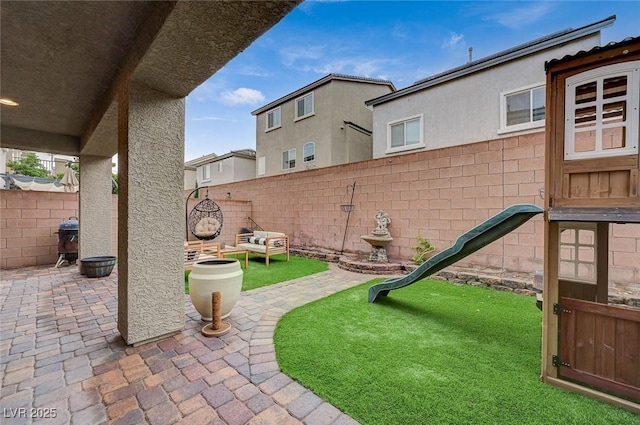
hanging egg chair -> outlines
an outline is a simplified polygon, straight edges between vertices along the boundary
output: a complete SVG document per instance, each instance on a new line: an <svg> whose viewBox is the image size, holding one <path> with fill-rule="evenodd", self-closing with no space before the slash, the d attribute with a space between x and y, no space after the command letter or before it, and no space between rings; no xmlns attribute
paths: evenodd
<svg viewBox="0 0 640 425"><path fill-rule="evenodd" d="M201 240L211 240L217 237L221 232L223 224L223 214L218 204L208 197L208 192L204 199L197 203L188 215L187 222L188 228L192 235Z"/></svg>

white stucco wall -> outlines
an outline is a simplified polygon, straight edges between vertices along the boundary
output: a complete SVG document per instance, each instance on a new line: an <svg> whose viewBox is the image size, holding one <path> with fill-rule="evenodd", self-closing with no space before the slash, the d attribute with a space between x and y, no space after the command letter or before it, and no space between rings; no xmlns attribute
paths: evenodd
<svg viewBox="0 0 640 425"><path fill-rule="evenodd" d="M201 165L197 169L197 175L198 187L203 187L235 182L255 178L256 176L256 160L236 156L233 156L209 163L210 171L210 180L202 181L202 169L206 164ZM194 173L194 184L196 178Z"/></svg>
<svg viewBox="0 0 640 425"><path fill-rule="evenodd" d="M373 113L373 157L377 158L387 156L388 123L423 114L423 130L425 147L419 150L428 150L512 136L523 131L499 134L501 93L507 92L540 83L545 84L544 61L587 50L601 43L599 33L567 44L512 61L411 94L374 106ZM544 120L541 126L527 132L544 130ZM397 153L414 152L410 150Z"/></svg>
<svg viewBox="0 0 640 425"><path fill-rule="evenodd" d="M192 190L195 188L196 180L196 170L185 169L184 172L184 189L187 190Z"/></svg>
<svg viewBox="0 0 640 425"><path fill-rule="evenodd" d="M256 177L256 160L242 157L233 157L234 181L240 181L245 180L252 179Z"/></svg>

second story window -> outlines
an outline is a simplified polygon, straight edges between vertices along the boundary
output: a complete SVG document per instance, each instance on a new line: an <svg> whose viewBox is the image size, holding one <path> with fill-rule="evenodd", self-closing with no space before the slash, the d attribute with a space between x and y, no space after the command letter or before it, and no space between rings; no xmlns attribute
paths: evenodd
<svg viewBox="0 0 640 425"><path fill-rule="evenodd" d="M314 161L315 159L315 145L313 142L309 142L304 145L303 150L303 162L307 162Z"/></svg>
<svg viewBox="0 0 640 425"><path fill-rule="evenodd" d="M283 158L282 169L284 170L291 169L295 168L296 149L291 149L287 151L284 151L282 156Z"/></svg>
<svg viewBox="0 0 640 425"><path fill-rule="evenodd" d="M209 181L210 179L210 164L205 164L207 165L203 165L201 171L201 180L204 181Z"/></svg>
<svg viewBox="0 0 640 425"><path fill-rule="evenodd" d="M402 120L388 123L388 147L387 152L391 153L399 151L424 147L422 128L422 115Z"/></svg>
<svg viewBox="0 0 640 425"><path fill-rule="evenodd" d="M280 107L277 108L267 112L266 125L266 131L272 130L280 127L281 125L281 111Z"/></svg>
<svg viewBox="0 0 640 425"><path fill-rule="evenodd" d="M223 170L223 166L222 162L218 162L217 166L217 170L218 172L222 172Z"/></svg>
<svg viewBox="0 0 640 425"><path fill-rule="evenodd" d="M545 86L542 83L522 88L509 92L501 93L501 108L500 129L499 133L506 132L524 130L544 126L545 122Z"/></svg>
<svg viewBox="0 0 640 425"><path fill-rule="evenodd" d="M300 119L314 114L314 96L313 92L299 98L295 100L295 120Z"/></svg>

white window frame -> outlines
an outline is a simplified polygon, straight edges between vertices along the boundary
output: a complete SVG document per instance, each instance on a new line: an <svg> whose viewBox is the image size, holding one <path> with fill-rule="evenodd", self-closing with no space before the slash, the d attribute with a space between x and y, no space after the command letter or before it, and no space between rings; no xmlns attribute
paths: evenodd
<svg viewBox="0 0 640 425"><path fill-rule="evenodd" d="M281 127L282 118L281 107L278 107L266 112L265 119L265 132L268 132L277 129ZM270 127L269 126L269 117L271 114L275 114L277 111L278 115L278 122L277 124Z"/></svg>
<svg viewBox="0 0 640 425"><path fill-rule="evenodd" d="M315 143L313 142L307 142L303 147L303 162L311 162L315 161L315 154L316 152L315 147ZM312 156L313 158L308 160L306 155L305 152L307 146L311 146L313 150Z"/></svg>
<svg viewBox="0 0 640 425"><path fill-rule="evenodd" d="M223 161L219 161L217 165L217 170L218 172L222 172L223 170Z"/></svg>
<svg viewBox="0 0 640 425"><path fill-rule="evenodd" d="M425 147L424 138L424 119L423 114L419 114L397 120L387 123L387 148L385 152L387 154L411 150L423 148ZM415 120L419 118L419 143L416 144L406 145L406 130L405 135L404 144L405 145L391 148L392 135L392 131L391 130L392 126L411 121Z"/></svg>
<svg viewBox="0 0 640 425"><path fill-rule="evenodd" d="M266 160L264 156L262 156L258 158L258 175L264 175L266 171L266 166L265 168L266 162Z"/></svg>
<svg viewBox="0 0 640 425"><path fill-rule="evenodd" d="M201 177L201 181L206 182L210 181L211 180L210 169L210 164L206 164L202 166Z"/></svg>
<svg viewBox="0 0 640 425"><path fill-rule="evenodd" d="M315 100L314 91L306 94L295 99L294 104L294 122L307 118L315 114ZM307 112L303 115L298 116L298 105L299 101L304 101L307 97L311 97L311 111Z"/></svg>
<svg viewBox="0 0 640 425"><path fill-rule="evenodd" d="M545 112L546 110L546 101L545 82L540 82L535 84L529 85L505 92L500 93L500 128L498 129L497 134L501 134L527 130L541 128L545 127L546 119L533 121L533 103L532 101L533 91L541 88L545 94ZM507 125L507 97L525 92L529 92L530 96L530 122L511 125Z"/></svg>
<svg viewBox="0 0 640 425"><path fill-rule="evenodd" d="M569 160L610 157L624 155L638 154L638 139L640 96L640 61L636 60L597 68L567 78L565 84L565 122L564 159ZM575 113L576 109L575 96L575 88L586 83L597 81L596 101L579 104L581 108L592 106L596 106L596 121L594 130L596 134L595 147L594 151L584 152L575 152ZM626 120L622 123L604 124L601 119L604 104L616 101L626 101ZM606 99L602 99L604 79L627 75L627 95ZM622 127L626 127L625 147L612 149L602 149L602 129Z"/></svg>
<svg viewBox="0 0 640 425"><path fill-rule="evenodd" d="M282 152L281 158L283 161L281 165L282 165L282 170L284 171L294 169L296 166L296 149L294 148ZM288 155L288 161L287 159L288 165L286 169L284 166L284 154L287 153ZM292 160L292 154L293 156L294 165L290 167L290 164Z"/></svg>
<svg viewBox="0 0 640 425"><path fill-rule="evenodd" d="M593 284L597 284L597 247L597 230L596 223L578 222L564 222L559 224L558 247L559 251L558 266L558 277L563 280ZM593 266L593 277L590 279L579 277L579 268L581 264ZM594 256L593 261L580 260L580 247L593 249ZM593 244L581 243L579 232L593 232ZM565 230L573 230L576 238L571 242L562 242L562 232ZM574 251L574 259L562 259L562 246L571 247ZM572 264L574 268L573 274L569 275L563 275L560 262Z"/></svg>

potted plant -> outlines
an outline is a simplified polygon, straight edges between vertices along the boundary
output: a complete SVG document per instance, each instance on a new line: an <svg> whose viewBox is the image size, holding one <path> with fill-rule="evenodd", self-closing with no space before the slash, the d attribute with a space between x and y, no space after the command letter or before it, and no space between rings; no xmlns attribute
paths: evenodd
<svg viewBox="0 0 640 425"><path fill-rule="evenodd" d="M418 234L417 238L418 242L418 246L412 247L417 253L411 259L417 264L421 264L427 260L435 253L436 249L427 239Z"/></svg>

